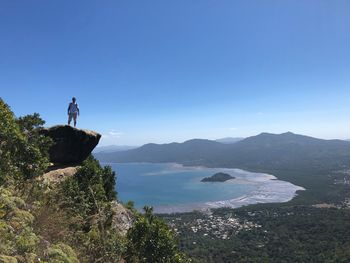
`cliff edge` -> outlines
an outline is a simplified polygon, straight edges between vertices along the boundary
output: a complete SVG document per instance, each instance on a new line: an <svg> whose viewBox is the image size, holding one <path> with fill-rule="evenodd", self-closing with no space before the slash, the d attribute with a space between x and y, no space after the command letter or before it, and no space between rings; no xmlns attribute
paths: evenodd
<svg viewBox="0 0 350 263"><path fill-rule="evenodd" d="M85 160L96 146L101 138L100 134L96 132L88 130L77 129L67 125L59 125L48 128L43 128L40 132L41 134L49 137L53 140L53 144L49 150L50 161L56 165L63 165L78 164Z"/></svg>

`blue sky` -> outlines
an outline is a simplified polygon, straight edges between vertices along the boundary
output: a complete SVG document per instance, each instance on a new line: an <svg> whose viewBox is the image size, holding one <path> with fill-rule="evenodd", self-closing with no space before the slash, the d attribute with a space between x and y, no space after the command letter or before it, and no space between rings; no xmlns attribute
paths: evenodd
<svg viewBox="0 0 350 263"><path fill-rule="evenodd" d="M30 1L4 0L0 3L0 95L11 107L17 116L39 112L49 126L66 122L66 108L72 96L76 96L81 110L77 126L98 131L103 134L102 145L113 144L138 145L149 142L162 142L182 141L193 138L245 137L263 132L277 133L291 131L322 138L350 138L350 1L296 0L274 1L270 0L212 1L201 0L153 1L58 1L36 0Z"/></svg>

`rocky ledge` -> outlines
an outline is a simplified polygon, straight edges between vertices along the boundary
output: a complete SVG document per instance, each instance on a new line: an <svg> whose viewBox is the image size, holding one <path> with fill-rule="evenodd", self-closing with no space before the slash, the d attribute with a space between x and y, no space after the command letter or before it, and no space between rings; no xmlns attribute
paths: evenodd
<svg viewBox="0 0 350 263"><path fill-rule="evenodd" d="M68 177L74 176L79 168L81 167L79 166L73 166L71 167L65 167L57 168L59 167L54 167L49 171L38 178L38 180L42 180L44 182L49 184L54 183L59 183L66 179Z"/></svg>
<svg viewBox="0 0 350 263"><path fill-rule="evenodd" d="M55 164L79 164L87 158L98 143L101 137L101 135L93 131L74 128L70 126L66 125L59 125L48 128L45 128L40 131L40 133L51 138L53 140L53 144L49 150L50 157L50 161Z"/></svg>

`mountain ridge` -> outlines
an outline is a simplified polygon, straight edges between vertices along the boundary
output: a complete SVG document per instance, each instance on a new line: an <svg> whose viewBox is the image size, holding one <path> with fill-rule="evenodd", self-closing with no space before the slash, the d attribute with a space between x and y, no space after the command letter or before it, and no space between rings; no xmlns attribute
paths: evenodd
<svg viewBox="0 0 350 263"><path fill-rule="evenodd" d="M217 139L214 141L219 142L225 144L230 144L235 143L244 139L246 138L240 137L225 137L223 138Z"/></svg>
<svg viewBox="0 0 350 263"><path fill-rule="evenodd" d="M350 160L350 142L341 140L328 140L287 132L279 134L264 133L249 137L235 143L229 144L225 144L215 141L203 139L196 139L188 140L182 143L156 144L152 143L144 145L138 148L126 151L114 153L95 154L96 158L104 162L177 162L186 165L201 165L211 167L223 167L252 168L267 167L272 168L281 167L287 165L291 166L296 165L322 165L322 161L331 161L337 164L337 158L339 158L339 162Z"/></svg>
<svg viewBox="0 0 350 263"><path fill-rule="evenodd" d="M97 146L93 151L93 153L104 152L110 152L123 151L138 148L139 146L121 145L108 145L104 146Z"/></svg>

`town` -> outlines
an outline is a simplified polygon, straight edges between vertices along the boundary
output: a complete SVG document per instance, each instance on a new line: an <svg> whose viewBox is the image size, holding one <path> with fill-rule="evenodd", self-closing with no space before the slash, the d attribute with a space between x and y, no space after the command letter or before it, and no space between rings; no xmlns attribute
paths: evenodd
<svg viewBox="0 0 350 263"><path fill-rule="evenodd" d="M214 239L214 238L221 239L230 239L231 236L237 234L242 231L248 231L255 228L261 228L261 225L252 222L247 220L243 220L236 217L231 213L227 215L223 216L212 215L214 214L210 213L205 214L200 218L194 218L188 221L183 221L180 217L170 220L169 224L172 229L178 234L185 231L191 230L193 233Z"/></svg>

